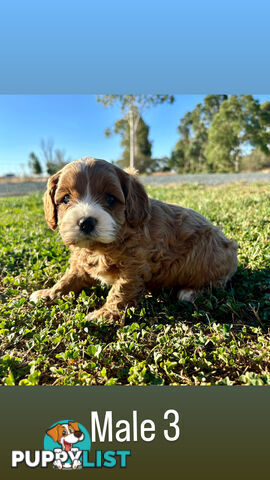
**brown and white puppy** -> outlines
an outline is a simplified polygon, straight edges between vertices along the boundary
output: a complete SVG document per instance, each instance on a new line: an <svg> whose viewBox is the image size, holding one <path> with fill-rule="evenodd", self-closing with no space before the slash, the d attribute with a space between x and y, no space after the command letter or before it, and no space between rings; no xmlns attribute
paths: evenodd
<svg viewBox="0 0 270 480"><path fill-rule="evenodd" d="M226 238L219 228L213 225L201 215L193 210L155 200L148 197L145 190L136 177L103 160L87 157L68 164L49 179L44 199L45 215L50 228L54 230L58 227L64 244L69 246L71 251L70 267L59 281L51 288L34 292L29 299L35 302L41 298L51 301L71 291L77 293L96 282L103 282L112 286L104 306L88 315L87 319L102 317L108 320L120 318L122 309L137 303L144 291L170 287L179 287L179 300L189 300L207 286L222 287L237 269L237 246L235 242Z"/></svg>
<svg viewBox="0 0 270 480"><path fill-rule="evenodd" d="M69 421L68 423L58 424L46 431L46 432L53 440L61 445L62 450L67 451L71 450L72 446L78 442L83 440L84 436L83 432L79 429L78 422L73 422Z"/></svg>

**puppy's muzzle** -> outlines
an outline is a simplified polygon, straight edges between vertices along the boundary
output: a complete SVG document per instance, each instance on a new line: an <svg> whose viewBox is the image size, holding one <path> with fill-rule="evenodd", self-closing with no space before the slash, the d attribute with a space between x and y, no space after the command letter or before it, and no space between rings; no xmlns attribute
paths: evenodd
<svg viewBox="0 0 270 480"><path fill-rule="evenodd" d="M87 235L90 235L93 231L95 228L97 221L95 218L89 217L87 218L81 218L78 223L79 227L81 232Z"/></svg>

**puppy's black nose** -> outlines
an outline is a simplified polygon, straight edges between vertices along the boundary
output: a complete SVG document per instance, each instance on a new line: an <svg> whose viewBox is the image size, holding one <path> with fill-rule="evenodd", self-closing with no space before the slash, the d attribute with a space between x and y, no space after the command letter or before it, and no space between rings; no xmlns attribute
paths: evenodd
<svg viewBox="0 0 270 480"><path fill-rule="evenodd" d="M86 234L90 234L94 229L97 222L96 219L92 218L93 217L89 217L85 219L81 219L79 222L79 226L81 231Z"/></svg>
<svg viewBox="0 0 270 480"><path fill-rule="evenodd" d="M82 434L82 432L80 431L74 431L74 433L75 437L80 438Z"/></svg>

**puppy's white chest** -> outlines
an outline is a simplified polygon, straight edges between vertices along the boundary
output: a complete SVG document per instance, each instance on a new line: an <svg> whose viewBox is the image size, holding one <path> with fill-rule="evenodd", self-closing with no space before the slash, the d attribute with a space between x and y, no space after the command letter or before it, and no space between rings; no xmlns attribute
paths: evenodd
<svg viewBox="0 0 270 480"><path fill-rule="evenodd" d="M98 257L93 257L85 259L81 264L82 268L92 277L98 280L107 285L112 285L116 280L119 276L120 272L120 268L115 263L105 256L96 256Z"/></svg>

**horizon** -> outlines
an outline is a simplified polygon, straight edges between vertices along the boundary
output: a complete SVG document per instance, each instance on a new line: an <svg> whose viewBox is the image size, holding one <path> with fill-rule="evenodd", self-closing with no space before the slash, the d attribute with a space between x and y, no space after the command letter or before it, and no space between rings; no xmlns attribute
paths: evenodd
<svg viewBox="0 0 270 480"><path fill-rule="evenodd" d="M121 156L122 151L120 135L114 135L109 138L105 138L104 131L122 117L121 109L118 105L106 108L102 104L97 103L95 94L87 95L0 95L0 177L9 174L21 175L30 173L28 166L29 154L33 151L41 160L41 140L54 139L54 148L66 151L66 156L73 160L86 156L92 156L96 158L103 158L110 162L118 160ZM174 104L162 104L145 110L142 115L145 122L150 127L149 138L152 143L152 158L169 157L180 136L177 130L180 120L186 112L194 109L197 104L202 102L206 95L186 95L176 94ZM270 100L270 95L252 95L262 103Z"/></svg>

